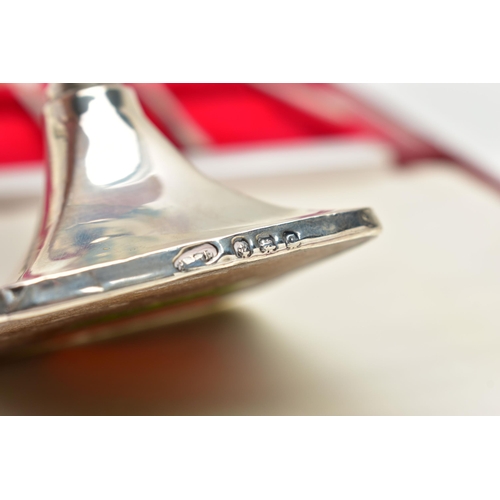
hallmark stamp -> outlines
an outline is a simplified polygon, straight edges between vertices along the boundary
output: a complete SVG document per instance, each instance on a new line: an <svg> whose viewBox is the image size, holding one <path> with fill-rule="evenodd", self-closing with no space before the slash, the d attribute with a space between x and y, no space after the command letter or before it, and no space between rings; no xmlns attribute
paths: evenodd
<svg viewBox="0 0 500 500"><path fill-rule="evenodd" d="M235 253L237 257L242 258L247 258L251 256L253 252L248 241L242 238L237 240L233 243L233 248Z"/></svg>
<svg viewBox="0 0 500 500"><path fill-rule="evenodd" d="M291 232L287 232L283 233L283 238L285 242L287 250L288 249L292 249L297 248L301 245L300 239L297 233L290 231Z"/></svg>
<svg viewBox="0 0 500 500"><path fill-rule="evenodd" d="M211 264L216 258L218 254L217 248L210 244L206 243L184 251L174 260L174 266L177 270L182 272L208 264Z"/></svg>
<svg viewBox="0 0 500 500"><path fill-rule="evenodd" d="M269 235L265 235L267 236L263 236L257 237L257 240L260 251L265 254L269 254L275 252L278 248L276 243L273 237Z"/></svg>

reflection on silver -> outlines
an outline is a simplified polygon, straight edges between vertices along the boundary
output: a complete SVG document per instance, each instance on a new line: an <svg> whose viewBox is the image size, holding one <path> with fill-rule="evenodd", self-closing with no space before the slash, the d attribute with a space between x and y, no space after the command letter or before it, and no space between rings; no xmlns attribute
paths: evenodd
<svg viewBox="0 0 500 500"><path fill-rule="evenodd" d="M370 209L305 213L264 203L232 191L200 175L162 135L144 115L133 90L117 84L56 84L49 88L49 98L44 111L50 158L50 174L47 184L46 209L39 233L18 282L0 290L0 346L27 340L45 331L110 315L136 313L138 308L162 307L207 296L215 296L270 279L289 270L356 245L376 235L380 226Z"/></svg>
<svg viewBox="0 0 500 500"><path fill-rule="evenodd" d="M137 135L132 127L114 106L110 106L107 99L89 97L86 111L80 115L80 126L88 141L88 147L85 159L86 174L90 183L96 186L108 185L126 180L140 168L140 150ZM98 88L101 94L104 94L105 88ZM110 129L114 130L114 134L107 134Z"/></svg>

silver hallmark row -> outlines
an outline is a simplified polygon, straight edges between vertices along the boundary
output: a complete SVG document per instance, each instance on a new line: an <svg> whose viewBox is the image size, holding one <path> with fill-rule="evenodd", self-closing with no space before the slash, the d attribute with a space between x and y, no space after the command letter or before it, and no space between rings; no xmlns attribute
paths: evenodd
<svg viewBox="0 0 500 500"><path fill-rule="evenodd" d="M278 248L277 238L270 234L266 234L257 236L256 241L255 249L258 250L263 254L271 254L279 250L279 246ZM233 248L235 255L239 258L248 258L252 256L253 252L252 246L246 237L236 237L233 241ZM287 250L293 249L299 247L301 243L299 235L295 232L291 231L283 232L283 240Z"/></svg>

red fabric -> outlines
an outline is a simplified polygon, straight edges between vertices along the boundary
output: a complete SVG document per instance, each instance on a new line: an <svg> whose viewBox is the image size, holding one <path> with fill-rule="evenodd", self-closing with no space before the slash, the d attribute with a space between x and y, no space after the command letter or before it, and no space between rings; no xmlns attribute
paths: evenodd
<svg viewBox="0 0 500 500"><path fill-rule="evenodd" d="M22 163L33 162L42 159L43 155L43 139L41 129L16 100L8 88L4 86L0 86L0 168L3 166L12 166L17 163Z"/></svg>
<svg viewBox="0 0 500 500"><path fill-rule="evenodd" d="M179 99L191 115L210 135L219 144L300 138L316 136L346 135L358 132L348 124L338 127L321 121L272 98L247 85L241 84L170 84L170 89Z"/></svg>
<svg viewBox="0 0 500 500"><path fill-rule="evenodd" d="M175 94L187 111L217 144L256 144L268 141L312 138L317 137L370 138L390 143L400 154L402 160L432 155L436 152L426 144L399 129L411 141L401 140L401 133L394 133L394 126L365 108L338 89L328 86L317 84L345 101L347 112L336 124L313 116L288 105L246 84L167 84L171 91ZM25 166L31 162L42 160L44 155L43 137L41 129L35 121L20 105L6 86L0 85L0 167ZM146 108L147 114L160 129L172 140L176 142L154 114Z"/></svg>

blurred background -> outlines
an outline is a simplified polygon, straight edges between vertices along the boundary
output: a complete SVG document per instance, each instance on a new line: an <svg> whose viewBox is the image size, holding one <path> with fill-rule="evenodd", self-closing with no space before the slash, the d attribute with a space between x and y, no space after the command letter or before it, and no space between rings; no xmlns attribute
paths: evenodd
<svg viewBox="0 0 500 500"><path fill-rule="evenodd" d="M138 334L69 349L57 350L0 365L0 414L322 414L373 415L500 414L500 200L500 85L383 84L133 84L148 115L204 174L256 198L287 206L324 209L372 207L382 222L384 232L375 240L338 257L318 263L263 286L230 297L216 313L169 325L151 325ZM2 84L0 88L0 287L16 279L38 225L44 187L43 84Z"/></svg>

